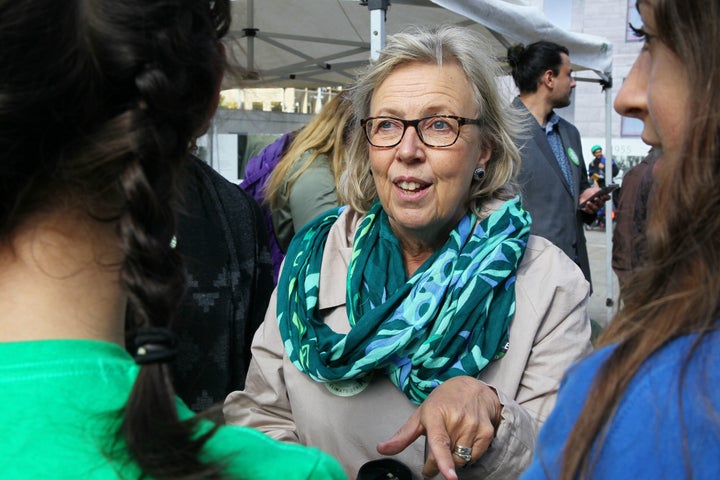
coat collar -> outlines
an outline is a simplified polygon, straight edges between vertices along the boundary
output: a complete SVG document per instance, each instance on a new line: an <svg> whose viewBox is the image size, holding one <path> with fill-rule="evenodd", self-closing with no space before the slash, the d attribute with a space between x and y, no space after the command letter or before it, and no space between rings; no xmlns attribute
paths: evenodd
<svg viewBox="0 0 720 480"><path fill-rule="evenodd" d="M322 309L339 307L346 304L346 281L356 227L362 217L348 206L340 215L330 230L324 249L320 275L320 288L318 294L318 307Z"/></svg>

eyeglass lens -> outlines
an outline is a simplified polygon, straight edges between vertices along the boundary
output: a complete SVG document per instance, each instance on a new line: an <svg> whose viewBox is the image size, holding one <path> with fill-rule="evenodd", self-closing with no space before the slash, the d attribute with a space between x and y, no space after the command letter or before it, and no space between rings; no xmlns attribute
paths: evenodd
<svg viewBox="0 0 720 480"><path fill-rule="evenodd" d="M366 131L368 139L372 145L380 147L388 147L397 145L401 141L406 129L411 126L415 127L419 137L427 146L439 147L452 145L457 139L459 135L459 123L457 119L437 116L435 117L428 117L413 121L408 121L390 117L381 117L369 119L366 124Z"/></svg>

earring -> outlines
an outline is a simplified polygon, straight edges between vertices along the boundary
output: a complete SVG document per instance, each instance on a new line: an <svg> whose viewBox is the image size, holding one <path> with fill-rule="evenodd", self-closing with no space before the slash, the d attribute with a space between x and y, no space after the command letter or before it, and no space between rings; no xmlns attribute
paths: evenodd
<svg viewBox="0 0 720 480"><path fill-rule="evenodd" d="M473 181L478 182L484 177L485 173L485 169L482 167L478 167L474 170L473 175Z"/></svg>

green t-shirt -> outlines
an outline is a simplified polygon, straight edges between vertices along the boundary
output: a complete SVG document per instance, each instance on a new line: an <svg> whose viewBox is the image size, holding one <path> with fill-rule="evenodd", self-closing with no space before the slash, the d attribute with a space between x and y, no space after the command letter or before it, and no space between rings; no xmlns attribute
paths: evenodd
<svg viewBox="0 0 720 480"><path fill-rule="evenodd" d="M112 343L88 340L48 340L42 341L0 343L0 429L2 436L0 451L0 477L4 479L137 479L141 472L134 462L124 462L107 454L120 420L118 414L126 402L138 372L139 368L125 350ZM333 459L317 449L278 442L255 430L242 427L222 426L206 445L203 459L228 461L227 478L258 479L274 478L291 479L346 479L341 466ZM178 411L181 418L191 418L192 412L178 399Z"/></svg>

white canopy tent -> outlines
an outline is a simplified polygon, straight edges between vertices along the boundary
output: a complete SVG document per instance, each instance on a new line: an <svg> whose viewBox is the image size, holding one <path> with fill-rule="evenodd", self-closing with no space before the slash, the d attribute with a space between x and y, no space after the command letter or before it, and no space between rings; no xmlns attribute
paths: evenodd
<svg viewBox="0 0 720 480"><path fill-rule="evenodd" d="M605 94L605 140L608 159L612 151L611 126L612 96L612 45L604 38L567 31L556 26L538 8L527 5L526 0L261 0L233 0L232 5L234 19L229 35L230 53L248 73L239 84L225 84L226 88L241 87L245 88L278 87L313 88L349 85L354 81L356 70L366 64L384 44L385 36L401 30L408 25L425 24L452 24L465 26L478 31L489 41L493 54L501 63L505 63L507 48L516 43L528 44L541 39L553 41L568 47L575 71L589 71L589 76L577 80L601 83ZM611 252L612 217L608 211L606 243L607 296L606 301L608 322L613 314Z"/></svg>
<svg viewBox="0 0 720 480"><path fill-rule="evenodd" d="M508 46L515 43L530 43L542 39L550 39L568 47L577 70L593 70L601 80L609 80L612 67L612 47L608 41L599 37L566 31L552 24L539 9L527 5L524 0L265 0L234 0L233 5L233 23L229 37L238 47L233 51L242 66L247 68L250 76L242 84L252 87L287 87L308 88L347 85L353 81L355 68L367 64L372 52L383 45L386 32L390 34L413 24L447 23L466 26L479 31L491 42L494 56L503 61Z"/></svg>

